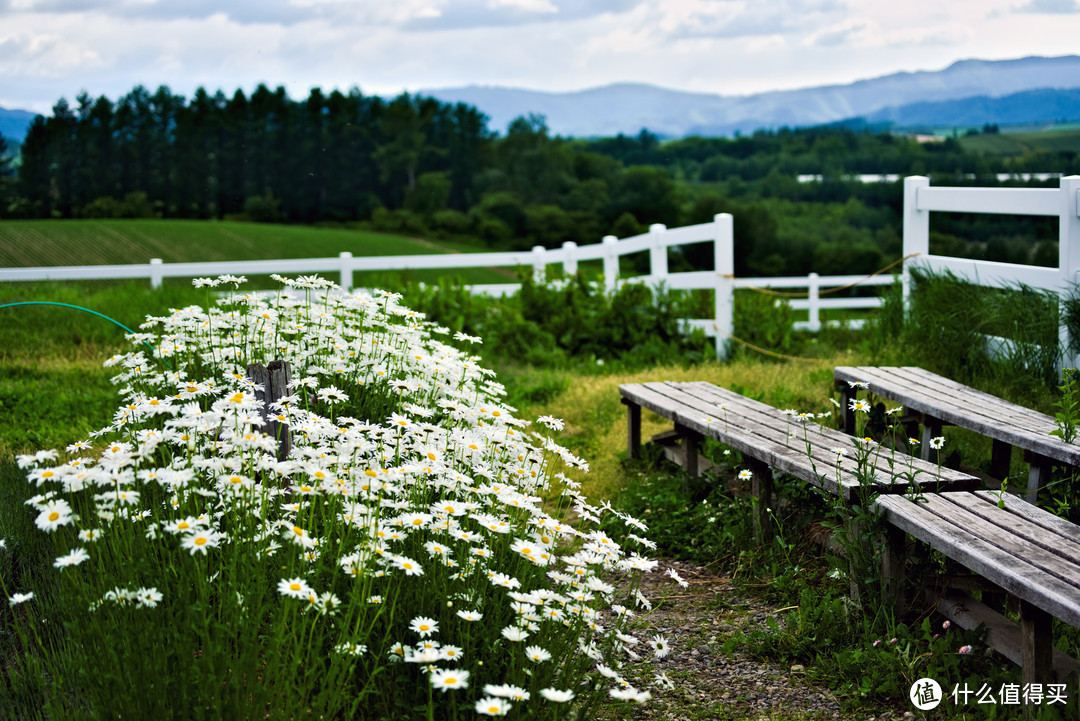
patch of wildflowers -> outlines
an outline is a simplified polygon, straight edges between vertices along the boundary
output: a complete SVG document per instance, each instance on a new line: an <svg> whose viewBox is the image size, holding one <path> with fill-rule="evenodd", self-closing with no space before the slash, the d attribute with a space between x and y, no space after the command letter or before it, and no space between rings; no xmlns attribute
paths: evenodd
<svg viewBox="0 0 1080 721"><path fill-rule="evenodd" d="M108 360L123 400L108 425L68 450L88 456L55 467L53 450L17 457L37 495L32 504L38 528L57 537L57 568L80 565L91 556L79 543L95 542L92 561L64 579L87 584L81 608L152 608L174 620L198 592L191 614L231 612L278 620L280 628L316 635L340 664L362 654L376 663L409 662L414 672L427 673L430 686L401 693L459 690L480 715L506 715L513 701L530 702L530 673L546 672L548 660L584 669L582 655L610 670L635 657L630 613L601 614L615 599L611 576L653 571L657 562L622 548L656 548L644 536L613 537L595 530L605 516L618 515L626 526L644 533L646 525L605 505L590 506L574 477L589 464L545 435L566 425L552 416L539 416L536 427L515 418L491 372L436 337L446 333L384 292L345 295L320 278L301 277L276 294L225 294L209 308L187 307L145 322L133 342L145 340L170 361L168 369L139 349ZM288 361L292 379L285 395L263 409L263 388L247 377L249 364L266 364ZM227 656L211 667L256 675L232 666L230 644L203 637L198 648ZM468 687L479 671L439 667L467 660L483 667L484 694ZM557 704L574 699L574 692L545 687L537 694ZM129 563L117 552L136 540L147 562ZM198 279L199 288L235 287L243 278ZM321 657L301 660L305 678L316 678ZM619 697L642 701L648 694L620 684ZM591 671L559 677L574 689ZM232 628L232 619L219 615L207 628ZM258 663L277 662L272 646L266 646ZM14 606L34 597L28 592L8 598ZM279 425L272 434L264 424L263 413Z"/></svg>

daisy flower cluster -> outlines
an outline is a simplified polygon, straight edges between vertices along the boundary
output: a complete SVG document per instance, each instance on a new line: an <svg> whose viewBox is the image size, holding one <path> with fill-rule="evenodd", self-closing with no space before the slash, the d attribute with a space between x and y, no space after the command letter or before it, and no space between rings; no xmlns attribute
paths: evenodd
<svg viewBox="0 0 1080 721"><path fill-rule="evenodd" d="M547 704L551 713L604 696L642 701L650 694L631 685L619 669L643 656L628 626L635 613L622 605L648 603L634 588L639 574L653 570L643 523L608 506L590 506L574 478L589 466L549 436L563 422L545 415L535 424L516 418L492 372L451 344L481 340L439 328L386 292L346 294L320 278L278 279L284 286L278 293L238 293L242 278L197 279L196 286L231 289L214 302L148 318L131 340L138 349L109 359L122 400L108 425L70 448L65 462L49 451L18 458L37 494L30 501L37 526L55 541L60 585L88 619L71 633L90 633L95 624L148 634L128 644L133 655L170 642L189 650L197 671L214 680L217 708L261 708L276 716L280 702L332 714L350 713L360 701L394 719L424 705L442 708L438 715L506 715L525 705ZM271 366L285 364L288 384L274 392L254 380L253 364ZM162 683L151 662L146 686ZM669 646L653 641L654 656L665 656ZM626 538L611 538L613 526L627 530Z"/></svg>

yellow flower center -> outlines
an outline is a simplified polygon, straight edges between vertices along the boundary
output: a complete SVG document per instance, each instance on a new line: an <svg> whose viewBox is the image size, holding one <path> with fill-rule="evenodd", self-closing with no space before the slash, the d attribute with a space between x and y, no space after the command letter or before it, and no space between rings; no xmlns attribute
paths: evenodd
<svg viewBox="0 0 1080 721"><path fill-rule="evenodd" d="M194 542L196 546L201 546L206 544L208 540L206 537L197 537Z"/></svg>
<svg viewBox="0 0 1080 721"><path fill-rule="evenodd" d="M50 522L54 522L58 520L60 516L59 512L55 511L54 511L49 515L48 519Z"/></svg>

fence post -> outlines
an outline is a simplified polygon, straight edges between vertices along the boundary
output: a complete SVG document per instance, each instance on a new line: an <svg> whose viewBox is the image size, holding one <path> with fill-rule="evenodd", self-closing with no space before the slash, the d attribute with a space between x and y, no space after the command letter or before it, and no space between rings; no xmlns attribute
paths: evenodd
<svg viewBox="0 0 1080 721"><path fill-rule="evenodd" d="M562 246L565 252L565 258L563 265L564 275L569 276L577 274L578 270L578 264L576 255L577 245L574 241L565 241Z"/></svg>
<svg viewBox="0 0 1080 721"><path fill-rule="evenodd" d="M733 332L733 278L734 274L733 235L733 216L728 213L714 215L714 266L717 277L715 296L715 332L716 350L718 359L727 359L728 338Z"/></svg>
<svg viewBox="0 0 1080 721"><path fill-rule="evenodd" d="M347 293L351 291L353 282L352 271L353 270L352 261L353 255L348 251L343 251L339 254L340 262L340 286L343 291Z"/></svg>
<svg viewBox="0 0 1080 721"><path fill-rule="evenodd" d="M163 280L162 267L163 261L159 258L152 258L149 262L149 267L151 286L154 289L161 288Z"/></svg>
<svg viewBox="0 0 1080 721"><path fill-rule="evenodd" d="M537 245L532 247L533 261L533 278L535 283L542 284L546 281L546 265L544 257L545 253L545 246Z"/></svg>
<svg viewBox="0 0 1080 721"><path fill-rule="evenodd" d="M1061 348L1061 360L1062 368L1067 367L1077 368L1080 363L1080 357L1070 348L1078 339L1073 338L1064 320L1065 301L1076 289L1080 267L1080 176L1073 175L1060 178L1059 268L1061 275L1059 294L1061 299L1059 333Z"/></svg>
<svg viewBox="0 0 1080 721"><path fill-rule="evenodd" d="M821 327L820 316L820 278L819 274L815 272L811 272L808 277L808 301L809 307L808 330L812 332L820 331Z"/></svg>
<svg viewBox="0 0 1080 721"><path fill-rule="evenodd" d="M665 224L652 224L649 228L650 252L650 275L653 285L666 281L668 273L667 249L663 242L666 229Z"/></svg>
<svg viewBox="0 0 1080 721"><path fill-rule="evenodd" d="M614 236L604 236L602 240L604 248L603 262L605 281L605 290L610 293L615 292L619 269L619 256L617 252L618 239Z"/></svg>
<svg viewBox="0 0 1080 721"><path fill-rule="evenodd" d="M919 211L917 205L917 196L920 188L929 186L929 178L922 176L911 176L904 179L903 230L903 256L907 257L913 253L929 254L929 211ZM910 294L910 268L918 262L918 258L910 258L903 263L904 282L903 287L903 297L905 312L908 306Z"/></svg>

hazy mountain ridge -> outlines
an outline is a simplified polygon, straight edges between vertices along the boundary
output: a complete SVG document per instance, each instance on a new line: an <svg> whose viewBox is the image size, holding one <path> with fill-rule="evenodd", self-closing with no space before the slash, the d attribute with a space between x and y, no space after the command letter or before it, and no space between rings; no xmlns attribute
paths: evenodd
<svg viewBox="0 0 1080 721"><path fill-rule="evenodd" d="M740 96L729 96L673 90L650 85L624 83L565 93L553 93L510 88L475 86L425 90L418 92L448 102L467 102L489 115L491 128L503 131L513 118L533 112L546 116L550 130L561 135L596 136L637 133L642 127L666 137L692 134L724 135L764 128L825 124L916 103L946 102L977 96L996 98L1030 90L1052 88L1065 89L1080 88L1080 55L1051 58L1035 57L1001 61L963 60L940 71L904 72L851 83Z"/></svg>
<svg viewBox="0 0 1080 721"><path fill-rule="evenodd" d="M871 124L887 123L899 127L976 126L986 124L1010 125L1040 123L1049 123L1080 119L1080 88L1068 89L1039 89L1020 92L1000 97L977 96L945 101L912 103L907 105L889 107L861 117Z"/></svg>
<svg viewBox="0 0 1080 721"><path fill-rule="evenodd" d="M514 118L532 113L543 114L553 133L569 136L607 136L638 133L643 127L661 136L727 135L783 126L809 126L862 118L872 123L891 123L899 127L1028 123L1080 118L1080 55L1053 57L1030 57L1005 61L962 60L940 71L901 72L851 83L745 95L723 95L675 90L647 84L621 83L564 93L545 92L515 88L476 86L422 90L416 93L448 102L463 102L474 106L490 117L489 127L502 133ZM15 109L0 109L0 134L20 142L36 113Z"/></svg>

